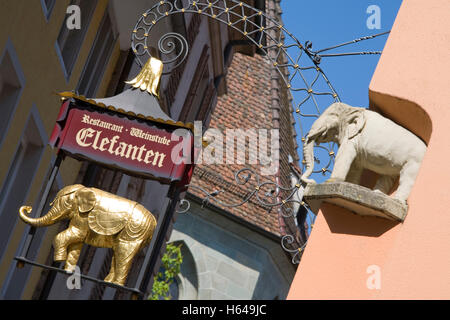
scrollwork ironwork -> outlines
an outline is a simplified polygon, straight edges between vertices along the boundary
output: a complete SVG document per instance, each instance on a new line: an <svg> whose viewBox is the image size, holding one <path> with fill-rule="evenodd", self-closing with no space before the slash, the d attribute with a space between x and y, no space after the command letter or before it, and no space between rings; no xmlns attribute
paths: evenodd
<svg viewBox="0 0 450 320"><path fill-rule="evenodd" d="M282 237L281 241L281 245L284 250L292 254L292 260L291 260L293 264L298 264L300 261L301 255L303 251L306 246L306 242L300 247L296 249L290 249L289 246L286 246L286 243L290 245L294 244L295 240L294 236L290 235L286 235Z"/></svg>
<svg viewBox="0 0 450 320"><path fill-rule="evenodd" d="M241 206L253 200L261 206L267 208L269 212L273 207L279 207L281 211L281 215L285 218L296 218L297 212L293 209L295 203L298 206L305 206L307 209L307 204L301 201L302 196L298 193L304 189L299 180L295 186L288 188L282 186L272 181L262 181L261 177L256 172L250 168L245 168L238 170L235 174L235 184L243 187L248 186L251 191L239 202L229 203L222 201L216 197L225 191L223 190L217 190L210 192L200 186L192 184L185 186L198 191L204 194L202 201L202 208L210 204L215 204L225 208L233 208ZM289 248L296 243L294 235L282 235L281 242L282 248L286 251L292 254L292 263L296 264L300 262L301 253L305 247L307 242L303 243L299 248L295 249ZM190 204L176 212L180 214L189 212ZM308 214L309 221L309 225L312 225L314 221L314 214ZM283 192L288 195L284 197L280 197ZM179 206L181 207L187 204L185 203ZM188 203L188 200L182 200Z"/></svg>
<svg viewBox="0 0 450 320"><path fill-rule="evenodd" d="M182 0L164 0L157 3L140 17L132 33L132 48L140 65L144 66L143 56L151 57L149 39L153 27L161 20L174 14L199 14L225 24L243 35L265 55L279 75L281 82L291 91L293 110L299 120L296 125L304 143L306 129L312 124L312 120L319 117L322 110L332 103L341 101L338 94L320 66L321 58L345 54L322 54L322 52L353 43L373 38L389 32L361 38L335 46L316 51L312 51L312 44L309 40L303 44L279 22L265 13L241 1L235 0L189 0L184 7ZM242 186L254 180L254 188L238 203L225 203L216 197L224 191L220 190L209 192L200 186L188 185L191 189L196 189L205 195L203 205L213 202L228 208L240 206L249 201L255 201L268 208L281 207L282 217L291 217L295 215L293 205L305 205L302 201L293 199L302 187L299 183L291 188L282 186L274 182L262 182L252 169L244 168L235 173L235 184ZM162 74L170 73L187 59L189 51L188 41L179 33L170 32L164 35L156 42L159 52L166 57L159 59L171 67ZM329 174L334 161L336 146L331 144L315 146L316 150L325 151L323 167L313 173L325 175ZM288 252L293 253L293 263L297 263L306 244L293 251L285 245L295 238L291 235L285 235L282 240L282 246ZM315 216L309 210L310 225L312 225ZM348 54L379 54L379 51ZM178 213L189 212L189 205L185 209L180 209ZM280 193L289 194L280 200Z"/></svg>
<svg viewBox="0 0 450 320"><path fill-rule="evenodd" d="M217 195L223 192L223 190L217 190L211 193L199 186L193 185L188 185L190 188L195 189L201 192L205 195L204 202L208 204L211 200L223 207L230 208L241 206L252 199L256 199L261 206L269 208L294 203L301 203L298 201L293 199L294 195L302 186L299 184L291 188L285 188L272 181L267 181L261 182L261 177L253 170L249 168L244 168L239 170L235 174L235 181L237 185L243 186L253 180L252 177L254 177L255 183L250 187L251 191L244 198L241 202L233 203L226 203L216 198ZM281 192L282 191L289 192L289 195L280 201L277 200ZM243 178L240 176L244 173L248 174ZM291 215L286 215L285 217L293 216Z"/></svg>
<svg viewBox="0 0 450 320"><path fill-rule="evenodd" d="M132 33L132 48L137 56L137 60L141 66L146 62L141 59L144 55L151 56L149 42L149 38L153 27L161 20L174 14L200 14L222 23L242 34L262 52L266 55L277 71L284 85L293 93L295 112L302 118L312 117L316 118L320 116L322 107L327 106L331 103L340 101L337 93L323 71L318 65L307 46L308 40L304 45L281 24L265 13L241 1L233 0L201 0L195 1L189 0L184 7L182 0L169 1L165 0L157 3L140 17ZM161 59L165 65L171 65L163 74L171 73L176 67L180 66L187 57L189 52L188 43L183 35L171 32L161 37L157 42L159 51L170 58ZM169 37L177 38L177 42L170 42L170 49L164 48L163 43ZM304 138L305 132L303 122L298 121L300 135ZM330 154L336 148L333 144L329 144L325 147ZM327 101L319 103L318 98L331 97ZM331 156L328 165L333 161ZM325 172L330 172L327 166ZM307 79L312 77L311 82ZM286 60L282 61L284 56ZM298 98L299 102L295 102Z"/></svg>

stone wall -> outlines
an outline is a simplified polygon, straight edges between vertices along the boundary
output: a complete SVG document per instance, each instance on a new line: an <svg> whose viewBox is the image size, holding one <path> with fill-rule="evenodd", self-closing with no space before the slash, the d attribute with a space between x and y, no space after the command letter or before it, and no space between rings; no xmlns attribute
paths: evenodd
<svg viewBox="0 0 450 320"><path fill-rule="evenodd" d="M271 239L219 212L213 208L202 208L197 203L193 203L189 212L178 216L169 242L181 242L184 259L178 281L181 282L180 299L257 299L285 299L295 271L294 266L289 262L279 243L278 239Z"/></svg>

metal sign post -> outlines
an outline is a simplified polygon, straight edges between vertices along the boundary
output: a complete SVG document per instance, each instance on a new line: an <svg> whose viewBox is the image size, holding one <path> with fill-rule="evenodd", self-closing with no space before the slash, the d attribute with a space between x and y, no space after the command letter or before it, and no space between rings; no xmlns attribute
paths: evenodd
<svg viewBox="0 0 450 320"><path fill-rule="evenodd" d="M47 203L49 194L52 186L57 176L59 169L64 157L63 153L58 153L57 159L53 165L49 179L47 182L45 189L35 215L36 217L40 217L44 208L45 204ZM28 252L35 234L36 228L32 227L29 227L29 230L22 248L21 248L19 257L14 258L18 261L17 264L17 268L23 268L24 264L27 259Z"/></svg>

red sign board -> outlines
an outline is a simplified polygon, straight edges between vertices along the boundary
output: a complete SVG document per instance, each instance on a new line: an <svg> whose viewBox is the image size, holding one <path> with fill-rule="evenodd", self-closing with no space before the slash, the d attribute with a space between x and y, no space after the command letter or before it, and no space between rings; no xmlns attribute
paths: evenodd
<svg viewBox="0 0 450 320"><path fill-rule="evenodd" d="M193 146L193 138L191 132L184 128L178 136L174 128L162 128L159 124L133 120L123 116L119 116L82 109L72 108L62 112L68 113L67 117L63 116L66 120L62 130L55 129L59 138L57 147L65 153L75 158L81 158L97 162L135 175L171 181L177 181L183 179L187 165L183 163L180 148L174 149L180 142L186 143L185 139L189 139L188 144Z"/></svg>

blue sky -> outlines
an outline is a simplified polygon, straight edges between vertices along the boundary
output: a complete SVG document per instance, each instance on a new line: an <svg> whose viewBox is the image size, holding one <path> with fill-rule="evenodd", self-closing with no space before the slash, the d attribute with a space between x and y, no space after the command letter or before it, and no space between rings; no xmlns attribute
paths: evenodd
<svg viewBox="0 0 450 320"><path fill-rule="evenodd" d="M398 0L308 0L282 0L281 4L283 12L282 18L285 26L303 45L309 39L313 44L313 50L317 50L352 40L357 38L390 30L392 26L402 1ZM320 65L343 101L351 105L364 107L368 107L368 87L380 55L365 55L361 56L327 57L323 59ZM330 51L330 53L363 51L381 51L389 35L385 35L374 39L364 41ZM381 16L381 29L375 29L371 30L367 28L366 22L370 15L365 12L370 5L376 5L380 8Z"/></svg>
<svg viewBox="0 0 450 320"><path fill-rule="evenodd" d="M281 0L283 13L282 17L285 28L303 44L309 40L313 45L312 50L315 51L366 36L377 34L391 29L402 1L398 0L294 0ZM321 67L342 101L353 106L368 107L368 88L379 59L380 55L362 55L358 56L322 57ZM382 51L389 35L385 35L373 39L367 40L322 53L335 53L369 51ZM301 137L306 134L315 118L300 117L295 114L297 124L299 151L300 158L302 158ZM373 13L367 13L367 8L372 5L380 7L381 29L368 29L367 21ZM321 163L315 164L315 170L320 170L329 160L328 151L321 148L315 148L315 154ZM332 102L331 96L317 96L316 102L321 112ZM302 113L311 114L316 113L314 103L310 99L300 108ZM322 92L329 90L324 81L320 80L314 85L315 91ZM295 104L303 100L306 95L304 91L293 94ZM321 183L329 177L316 172L312 178ZM298 77L292 80L293 87L304 87L304 82ZM307 81L311 82L315 72L304 71ZM300 60L300 66L306 66L309 60ZM304 130L299 130L301 125ZM289 38L285 42L289 44ZM336 146L333 151L337 151Z"/></svg>

